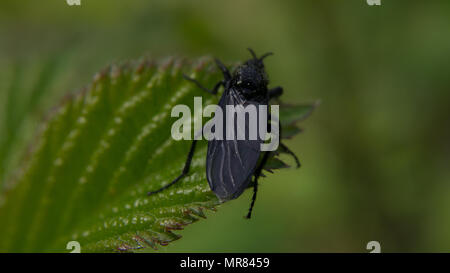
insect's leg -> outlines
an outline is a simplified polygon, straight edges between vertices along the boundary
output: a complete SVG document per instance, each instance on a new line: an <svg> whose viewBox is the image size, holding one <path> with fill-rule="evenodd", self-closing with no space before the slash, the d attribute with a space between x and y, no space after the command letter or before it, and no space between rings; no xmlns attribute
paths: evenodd
<svg viewBox="0 0 450 273"><path fill-rule="evenodd" d="M205 87L195 79L192 78L184 74L183 75L183 76L185 79L190 81L197 85L199 88L211 94L215 95L217 94L219 89L221 85L224 85L224 81L220 81L217 83L215 85L212 90L209 89Z"/></svg>
<svg viewBox="0 0 450 273"><path fill-rule="evenodd" d="M195 150L197 140L193 140L190 150L188 154L186 162L181 174L178 177L168 184L155 191L148 192L148 194L149 196L160 192L168 188L176 183L188 174L192 160Z"/></svg>
<svg viewBox="0 0 450 273"><path fill-rule="evenodd" d="M252 201L247 215L246 218L249 219L251 218L252 211L255 203L258 187L258 178L260 177L262 170L268 159L270 154L270 152L265 152L264 156L263 156L262 160L259 165L255 171L254 176L255 177L254 184L254 190L252 198Z"/></svg>
<svg viewBox="0 0 450 273"><path fill-rule="evenodd" d="M224 76L226 82L227 81L231 79L231 74L224 64L218 59L216 57L215 61L217 65L222 72Z"/></svg>
<svg viewBox="0 0 450 273"><path fill-rule="evenodd" d="M301 165L298 158L297 157L294 152L293 152L284 144L280 142L280 146L286 153L290 155L294 158L296 162L297 167L298 169Z"/></svg>
<svg viewBox="0 0 450 273"><path fill-rule="evenodd" d="M269 99L276 98L280 97L283 93L283 88L279 86L274 88L273 88L268 91Z"/></svg>
<svg viewBox="0 0 450 273"><path fill-rule="evenodd" d="M298 158L297 157L294 152L291 151L286 145L281 142L282 136L282 127L280 121L278 122L279 130L279 138L280 140L279 145L284 151L285 152L290 155L294 158L296 163L296 167L299 168L301 165ZM270 123L269 124L270 126Z"/></svg>

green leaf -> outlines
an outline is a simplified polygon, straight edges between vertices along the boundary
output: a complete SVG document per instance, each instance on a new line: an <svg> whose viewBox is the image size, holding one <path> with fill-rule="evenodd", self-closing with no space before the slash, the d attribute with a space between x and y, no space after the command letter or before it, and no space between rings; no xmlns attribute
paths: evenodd
<svg viewBox="0 0 450 273"><path fill-rule="evenodd" d="M319 104L319 102L317 102L313 104L302 105L298 105L282 104L280 107L280 123L284 126L292 124L299 121L303 120L308 117Z"/></svg>
<svg viewBox="0 0 450 273"><path fill-rule="evenodd" d="M5 180L5 171L15 165L18 165L13 161L18 161L14 148L23 146L25 142L24 134L26 135L27 126L30 122L28 116L37 110L37 105L43 96L47 95L50 86L53 82L55 78L55 71L58 65L55 58L43 61L37 68L24 61L15 61L2 68L0 80L4 86L1 91L3 97L0 102L0 179ZM37 74L36 78L31 76ZM0 187L2 186L0 181Z"/></svg>
<svg viewBox="0 0 450 273"><path fill-rule="evenodd" d="M265 164L264 169L272 173L273 171L274 170L284 168L289 168L289 166L285 163L279 159L275 157L273 157L268 160L269 161Z"/></svg>
<svg viewBox="0 0 450 273"><path fill-rule="evenodd" d="M286 138L288 139L291 138L296 135L302 132L302 129L298 128L295 124L291 124L283 126L282 131L282 137L283 139Z"/></svg>
<svg viewBox="0 0 450 273"><path fill-rule="evenodd" d="M69 52L53 52L51 56L44 54L37 56L25 54L19 58L7 57L0 69L0 189L4 186L4 182L9 181L11 177L11 170L16 170L23 158L23 151L30 140L37 126L42 119L42 112L51 105L54 104L55 98L64 90L60 87L66 85L71 73L67 70L71 67L66 64Z"/></svg>
<svg viewBox="0 0 450 273"><path fill-rule="evenodd" d="M201 141L195 154L189 175L179 183L160 193L150 196L146 194L172 181L181 172L190 144L186 141L175 141L171 136L171 127L176 118L170 116L172 107L182 103L193 109L193 96L203 96L203 104L217 103L218 97L207 94L182 77L183 72L190 75L206 86L212 86L221 79L221 74L210 59L203 59L194 64L181 60L171 59L162 63L156 63L146 60L108 68L95 76L93 83L76 94L65 98L41 127L34 140L32 150L17 179L0 197L0 252L68 252L65 245L74 239L80 243L82 252L136 251L147 248L157 248L179 238L174 231L205 217L204 209L214 210L219 203L206 182L205 171L206 141ZM298 119L299 112L291 112L291 120ZM274 160L277 168L284 167L284 163Z"/></svg>

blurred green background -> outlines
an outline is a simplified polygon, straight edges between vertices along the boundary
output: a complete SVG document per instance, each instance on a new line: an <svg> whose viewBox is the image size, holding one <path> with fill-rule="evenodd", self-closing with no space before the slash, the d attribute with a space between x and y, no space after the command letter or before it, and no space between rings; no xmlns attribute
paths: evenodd
<svg viewBox="0 0 450 273"><path fill-rule="evenodd" d="M81 0L81 6L68 6L64 0L30 1L2 0L0 4L0 176L4 186L14 173L39 121L68 92L72 92L86 85L95 73L110 63L138 58L143 55L160 58L174 55L193 57L212 55L230 63L247 59L249 55L245 49L250 46L259 54L272 50L276 54L265 62L273 86L280 85L285 89L284 101L302 103L321 100L320 108L303 124L305 132L287 143L300 157L302 168L279 171L263 180L252 220L244 220L251 196L250 190L237 200L225 204L214 214L182 231L183 239L160 250L168 252L366 252L366 243L373 240L379 241L383 252L450 251L450 35L450 1L383 1L380 7L368 6L364 0L340 1L269 1L263 0L224 1L188 0L173 1L109 0Z"/></svg>

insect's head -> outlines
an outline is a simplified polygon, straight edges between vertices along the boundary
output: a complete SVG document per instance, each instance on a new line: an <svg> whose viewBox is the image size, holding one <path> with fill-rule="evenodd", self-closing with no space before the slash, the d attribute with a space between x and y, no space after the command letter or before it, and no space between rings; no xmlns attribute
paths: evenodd
<svg viewBox="0 0 450 273"><path fill-rule="evenodd" d="M261 95L262 93L267 91L268 79L264 66L263 59L268 56L272 55L272 53L267 53L258 58L253 50L249 49L249 50L253 57L237 68L235 72L234 72L232 85L237 88L248 98L255 96Z"/></svg>

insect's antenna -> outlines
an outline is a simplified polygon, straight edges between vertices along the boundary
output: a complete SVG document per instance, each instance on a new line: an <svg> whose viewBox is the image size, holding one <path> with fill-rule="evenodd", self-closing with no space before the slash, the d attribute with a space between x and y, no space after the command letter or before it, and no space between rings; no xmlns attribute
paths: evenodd
<svg viewBox="0 0 450 273"><path fill-rule="evenodd" d="M259 62L260 60L262 62L264 58L268 57L269 56L273 55L273 53L271 52L267 52L269 53L266 53L259 58Z"/></svg>
<svg viewBox="0 0 450 273"><path fill-rule="evenodd" d="M247 48L248 50L251 54L256 61L258 59L255 53L251 48Z"/></svg>

